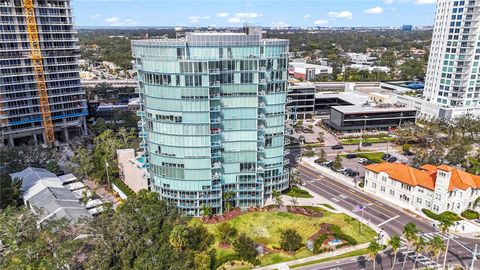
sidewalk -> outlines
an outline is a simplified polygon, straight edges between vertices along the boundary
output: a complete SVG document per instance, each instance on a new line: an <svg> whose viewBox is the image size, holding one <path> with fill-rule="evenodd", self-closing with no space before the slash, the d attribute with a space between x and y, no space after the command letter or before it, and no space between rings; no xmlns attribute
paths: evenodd
<svg viewBox="0 0 480 270"><path fill-rule="evenodd" d="M352 247L343 248L337 251L329 252L317 255L299 259L272 265L256 268L254 269L265 270L272 270L276 269L281 270L286 269L290 269L289 266L291 266L308 262L310 262L331 257L347 253L358 250L363 249L368 247L369 243L366 243Z"/></svg>

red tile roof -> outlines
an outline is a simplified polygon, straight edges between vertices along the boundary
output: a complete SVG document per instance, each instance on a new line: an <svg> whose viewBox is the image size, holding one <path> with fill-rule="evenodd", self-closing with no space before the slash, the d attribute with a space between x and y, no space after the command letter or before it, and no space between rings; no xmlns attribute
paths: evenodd
<svg viewBox="0 0 480 270"><path fill-rule="evenodd" d="M421 186L430 190L434 190L434 179L425 171L417 169L401 163L394 163L385 162L377 164L372 164L364 167L366 169L377 173L384 172L388 174L390 178L394 179L412 186Z"/></svg>
<svg viewBox="0 0 480 270"><path fill-rule="evenodd" d="M448 172L451 172L451 179L448 191L455 189L467 190L470 186L473 189L480 189L480 176L474 175L453 167L445 165L441 165L437 167L433 165L428 164L421 167L426 170L431 174L433 174L436 176L437 171L440 170Z"/></svg>

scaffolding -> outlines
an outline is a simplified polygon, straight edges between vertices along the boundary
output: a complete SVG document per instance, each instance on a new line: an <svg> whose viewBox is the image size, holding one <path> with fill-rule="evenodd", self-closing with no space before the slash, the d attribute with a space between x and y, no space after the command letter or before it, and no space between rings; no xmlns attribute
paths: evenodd
<svg viewBox="0 0 480 270"><path fill-rule="evenodd" d="M43 124L45 131L45 141L48 143L52 143L55 141L55 137L52 120L45 77L43 64L38 33L33 0L22 0L29 40L31 53L31 58L36 78L37 88L39 96Z"/></svg>

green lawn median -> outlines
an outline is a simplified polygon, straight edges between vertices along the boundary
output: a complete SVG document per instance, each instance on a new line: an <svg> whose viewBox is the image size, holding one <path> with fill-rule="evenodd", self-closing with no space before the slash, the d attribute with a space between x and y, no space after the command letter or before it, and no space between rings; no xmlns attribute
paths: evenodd
<svg viewBox="0 0 480 270"><path fill-rule="evenodd" d="M301 267L315 264L325 262L342 259L346 258L359 256L364 255L368 253L368 249L364 247L364 249L357 250L338 255L331 257L329 257L312 261L294 265L289 266L289 268L297 268Z"/></svg>

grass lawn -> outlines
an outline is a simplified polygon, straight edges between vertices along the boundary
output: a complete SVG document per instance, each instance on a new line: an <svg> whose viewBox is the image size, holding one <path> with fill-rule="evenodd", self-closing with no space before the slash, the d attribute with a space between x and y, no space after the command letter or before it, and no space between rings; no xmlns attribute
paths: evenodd
<svg viewBox="0 0 480 270"><path fill-rule="evenodd" d="M322 203L324 204L320 204L327 208L331 209L332 210L336 210L334 207L329 204L325 203Z"/></svg>
<svg viewBox="0 0 480 270"><path fill-rule="evenodd" d="M305 190L303 190L298 187L294 186L295 187L290 188L285 194L292 197L303 198L313 198L313 196L309 194L309 192Z"/></svg>
<svg viewBox="0 0 480 270"><path fill-rule="evenodd" d="M362 141L364 142L377 143L390 142L394 140L394 138L390 137L383 137L381 138L366 138L362 140L360 139L345 139L340 141L341 144L348 145L354 145L358 144Z"/></svg>
<svg viewBox="0 0 480 270"><path fill-rule="evenodd" d="M380 163L385 161L381 159L384 154L383 152L372 152L370 153L360 153L356 155L360 158L365 158L375 163Z"/></svg>
<svg viewBox="0 0 480 270"><path fill-rule="evenodd" d="M324 212L324 216L320 218L310 217L302 215L284 212L256 212L246 213L228 221L240 232L244 232L251 237L258 243L264 243L270 249L279 248L281 231L287 228L293 228L300 234L304 242L320 228L320 224L325 223L329 223L338 225L344 233L349 235L358 241L359 244L370 242L377 234L370 228L365 229L363 234L359 234L359 222L356 220L344 214L335 214L322 209L309 207L311 209ZM260 258L261 264L266 265L278 263L314 255L304 247L294 254L289 254L281 252L273 252ZM214 244L218 258L234 253L233 248L223 249L218 248L218 239ZM204 224L211 233L215 234L215 229L218 224ZM192 222L202 222L198 219L193 219Z"/></svg>
<svg viewBox="0 0 480 270"><path fill-rule="evenodd" d="M309 265L320 263L328 261L337 260L346 258L351 257L364 255L368 253L368 249L367 248L363 248L365 249L362 249L350 252L335 256L331 257L329 257L317 260L299 264L288 266L291 268L296 268Z"/></svg>

